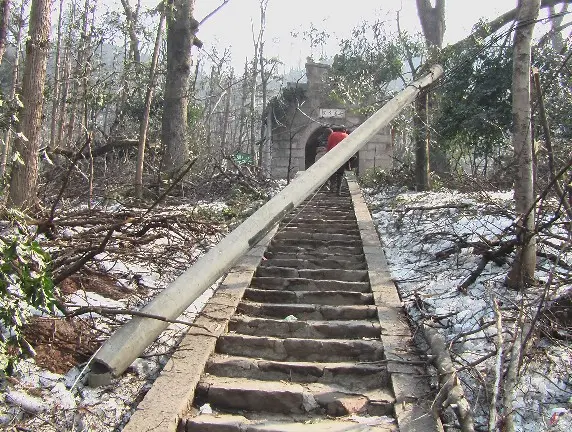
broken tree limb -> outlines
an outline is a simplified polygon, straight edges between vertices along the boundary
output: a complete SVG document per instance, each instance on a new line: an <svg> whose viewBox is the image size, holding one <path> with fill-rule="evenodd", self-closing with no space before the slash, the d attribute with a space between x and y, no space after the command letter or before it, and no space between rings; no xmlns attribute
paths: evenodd
<svg viewBox="0 0 572 432"><path fill-rule="evenodd" d="M497 429L497 400L500 393L501 381L503 369L503 350L502 317L497 300L493 294L491 300L495 317L495 321L497 334L496 355L494 373L494 384L492 390L491 400L489 410L489 432L495 432Z"/></svg>
<svg viewBox="0 0 572 432"><path fill-rule="evenodd" d="M499 248L495 250L487 250L482 252L482 257L476 269L471 272L471 273L456 289L462 292L466 293L469 286L475 282L482 273L488 263L492 261L500 265L499 260L506 255L513 251L517 243L517 239L515 239L504 242L501 243Z"/></svg>
<svg viewBox="0 0 572 432"><path fill-rule="evenodd" d="M107 143L102 146L92 149L91 152L85 150L85 146L80 153L78 159L82 158L86 159L99 157L103 156L112 151L118 149L123 149L136 148L140 142L136 139L110 139ZM55 154L64 156L70 159L74 159L76 156L76 152L75 152L61 148L46 148L45 151L49 154Z"/></svg>
<svg viewBox="0 0 572 432"><path fill-rule="evenodd" d="M548 154L548 161L550 174L551 178L554 182L554 187L564 206L570 220L572 220L572 208L566 198L565 200L564 192L559 182L556 180L553 150L551 135L546 113L539 72L537 68L533 68L533 72L534 84L536 89L536 93L541 123L543 130L545 139L545 143Z"/></svg>
<svg viewBox="0 0 572 432"><path fill-rule="evenodd" d="M474 425L471 409L468 402L465 397L454 367L446 346L445 340L436 330L425 324L422 327L426 339L430 347L434 364L437 369L440 391L434 403L436 409L444 409L449 406L453 409L459 421L462 432L475 432Z"/></svg>

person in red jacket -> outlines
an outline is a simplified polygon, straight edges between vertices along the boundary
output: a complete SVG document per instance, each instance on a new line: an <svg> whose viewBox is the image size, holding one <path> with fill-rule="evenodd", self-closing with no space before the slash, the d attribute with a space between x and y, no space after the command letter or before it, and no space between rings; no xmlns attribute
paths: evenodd
<svg viewBox="0 0 572 432"><path fill-rule="evenodd" d="M330 151L344 139L348 136L347 129L343 126L334 126L331 133L328 138L327 151ZM341 189L342 181L345 169L350 169L348 163L343 164L329 179L330 189L331 192L337 192L337 196L341 195Z"/></svg>

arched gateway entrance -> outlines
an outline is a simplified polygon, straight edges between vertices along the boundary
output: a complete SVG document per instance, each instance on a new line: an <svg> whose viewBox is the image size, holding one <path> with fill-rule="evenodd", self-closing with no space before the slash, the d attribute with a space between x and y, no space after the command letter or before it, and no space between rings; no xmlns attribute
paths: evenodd
<svg viewBox="0 0 572 432"><path fill-rule="evenodd" d="M317 159L317 149L326 142L324 131L328 125L341 124L354 129L366 119L362 116L352 112L351 107L345 107L338 101L331 100L324 77L329 67L328 65L309 62L306 66L307 83L297 82L288 84L280 97L275 99L270 109L272 121L271 136L271 160L270 167L271 175L276 178L292 179L298 171L308 169ZM392 164L392 142L389 128L383 128L361 148L358 159L359 169L358 174L363 175L371 167L390 168Z"/></svg>
<svg viewBox="0 0 572 432"><path fill-rule="evenodd" d="M321 126L316 129L309 137L306 143L305 150L305 169L307 169L314 164L319 157L325 154L328 134L327 126ZM359 151L354 161L355 166L352 166L352 169L356 169L356 173L359 174Z"/></svg>

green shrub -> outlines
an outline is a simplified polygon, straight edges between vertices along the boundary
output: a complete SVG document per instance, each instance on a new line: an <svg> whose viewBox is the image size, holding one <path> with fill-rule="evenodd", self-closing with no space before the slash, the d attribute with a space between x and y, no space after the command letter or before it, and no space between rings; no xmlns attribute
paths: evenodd
<svg viewBox="0 0 572 432"><path fill-rule="evenodd" d="M54 286L51 275L51 261L48 253L44 251L22 222L17 222L15 233L0 237L0 371L10 374L15 364L20 359L35 353L22 334L23 327L32 314L32 308L42 312L55 312Z"/></svg>

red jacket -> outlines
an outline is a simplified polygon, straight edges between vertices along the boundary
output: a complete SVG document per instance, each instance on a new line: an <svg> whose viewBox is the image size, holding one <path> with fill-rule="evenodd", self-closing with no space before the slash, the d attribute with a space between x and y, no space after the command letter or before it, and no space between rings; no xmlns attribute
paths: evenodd
<svg viewBox="0 0 572 432"><path fill-rule="evenodd" d="M342 141L342 140L348 136L348 134L344 132L340 132L336 131L330 134L328 138L327 149L327 151L329 151Z"/></svg>

